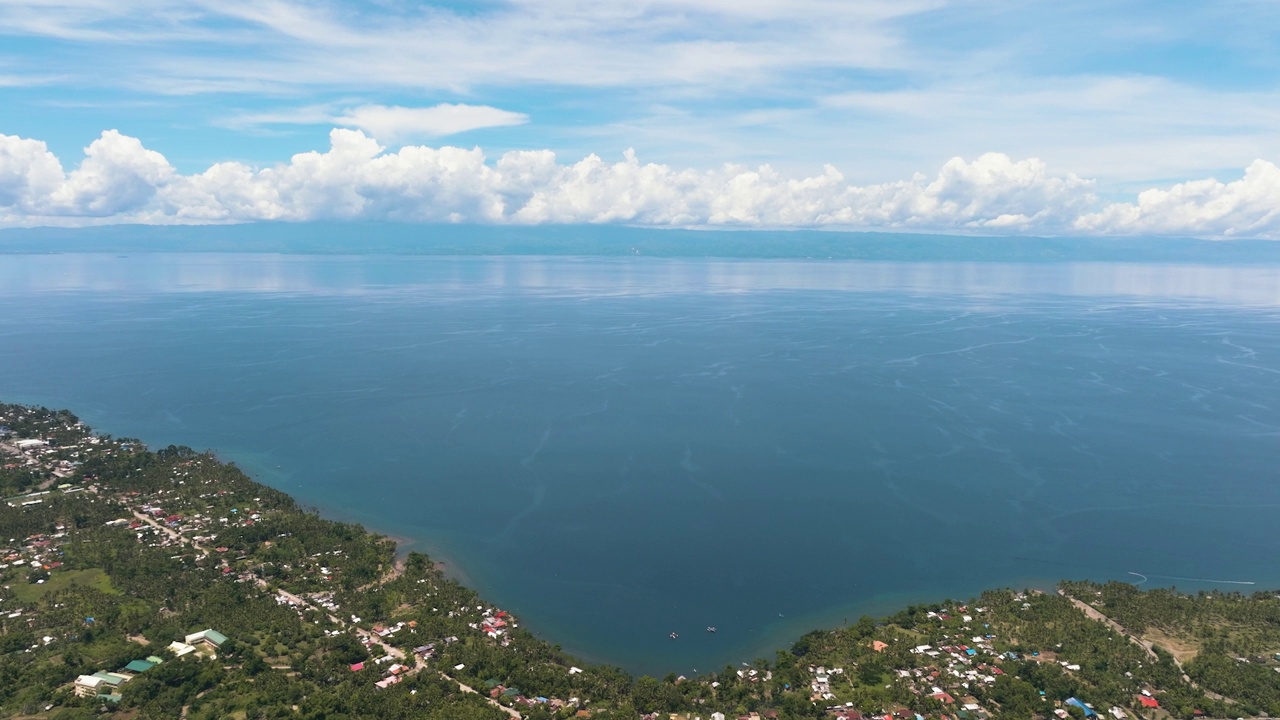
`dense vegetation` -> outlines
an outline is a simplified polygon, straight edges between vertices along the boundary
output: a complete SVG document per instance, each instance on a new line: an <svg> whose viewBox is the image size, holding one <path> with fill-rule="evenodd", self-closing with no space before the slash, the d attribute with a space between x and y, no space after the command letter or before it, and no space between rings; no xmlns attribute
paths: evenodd
<svg viewBox="0 0 1280 720"><path fill-rule="evenodd" d="M1250 594L1211 592L1190 596L1171 589L1157 588L1143 592L1133 585L1113 582L1101 585L1090 583L1064 583L1064 587L1082 597L1094 597L1096 605L1127 629L1150 639L1163 657L1172 655L1161 643L1175 647L1189 659L1182 667L1191 680L1204 689L1235 701L1232 713L1280 715L1280 678L1276 671L1277 652L1280 648L1280 597L1274 591Z"/></svg>

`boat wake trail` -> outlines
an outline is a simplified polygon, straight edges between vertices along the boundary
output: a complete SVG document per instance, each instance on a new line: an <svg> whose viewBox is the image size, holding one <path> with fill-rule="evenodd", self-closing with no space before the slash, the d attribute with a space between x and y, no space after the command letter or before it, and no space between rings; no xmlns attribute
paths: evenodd
<svg viewBox="0 0 1280 720"><path fill-rule="evenodd" d="M1155 575L1146 575L1130 571L1128 574L1142 577L1144 582L1149 578L1154 578L1158 579L1217 584L1242 585L1255 585L1258 583L1251 581L1223 580L1177 576Z"/></svg>

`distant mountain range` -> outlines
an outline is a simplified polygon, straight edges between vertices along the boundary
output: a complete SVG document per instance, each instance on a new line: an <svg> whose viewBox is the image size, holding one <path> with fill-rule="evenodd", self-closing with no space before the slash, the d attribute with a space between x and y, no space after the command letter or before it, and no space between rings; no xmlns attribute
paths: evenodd
<svg viewBox="0 0 1280 720"><path fill-rule="evenodd" d="M19 228L0 230L0 253L32 253L229 252L303 254L518 255L709 257L744 258L805 258L878 261L961 262L1151 262L1225 264L1280 263L1280 242L1261 240L1214 241L1186 238L1133 237L1113 238L982 237L953 235L805 230L700 230L638 228L608 225L515 226L336 223L272 223L184 226L116 225L91 228Z"/></svg>

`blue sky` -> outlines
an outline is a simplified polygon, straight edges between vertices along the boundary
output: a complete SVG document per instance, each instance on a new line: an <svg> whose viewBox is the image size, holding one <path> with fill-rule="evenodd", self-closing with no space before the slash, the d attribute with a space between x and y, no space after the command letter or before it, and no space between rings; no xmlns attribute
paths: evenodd
<svg viewBox="0 0 1280 720"><path fill-rule="evenodd" d="M1037 2L1014 0L777 0L422 2L103 0L0 0L0 135L39 142L61 164L62 182L35 178L29 144L0 161L0 202L11 196L3 224L173 220L179 184L219 163L237 162L250 172L288 165L298 152L332 155L334 127L357 132L397 159L405 176L418 172L401 147L481 149L490 169L509 151L552 151L556 162L532 185L473 175L432 180L433 192L486 184L503 209L475 211L494 199L475 196L441 214L381 201L388 192L424 202L421 185L356 189L361 218L374 210L400 218L505 221L540 196L565 195L545 212L525 212L528 221L614 221L650 224L820 225L939 228L1007 227L1015 231L1273 235L1280 230L1263 199L1280 155L1280 3L1275 0L1200 2ZM656 210L661 197L581 211L581 192L564 189L570 169L594 154L606 164L666 168L666 176L611 186L628 193L689 194L692 183L705 192L700 205ZM320 218L271 185L275 205L254 215L226 209L228 192L260 196L261 186L213 187L206 181L198 192L218 205L202 215L207 221ZM89 147L109 129L139 143L118 146L73 182ZM113 182L149 182L158 192L130 189L131 203L86 200L87 182L100 193ZM1156 208L1195 216L1178 226L1149 217ZM1248 206L1246 216L1204 217L1222 203ZM881 212L888 186L919 185L893 196L901 206ZM161 154L168 169L128 170L155 160L136 146ZM816 181L841 196L800 199ZM943 177L952 158L962 158L959 186ZM736 195L745 171L760 194ZM969 196L984 189L1003 193L1000 203ZM1045 195L1050 180L1071 197ZM838 170L840 182L826 182L828 165Z"/></svg>

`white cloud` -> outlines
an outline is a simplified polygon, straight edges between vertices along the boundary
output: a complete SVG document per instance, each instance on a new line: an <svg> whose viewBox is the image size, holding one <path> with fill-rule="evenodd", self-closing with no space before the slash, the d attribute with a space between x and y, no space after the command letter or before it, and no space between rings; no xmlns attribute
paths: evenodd
<svg viewBox="0 0 1280 720"><path fill-rule="evenodd" d="M987 74L979 78L949 79L921 88L836 93L821 99L820 104L832 112L859 118L861 123L891 134L898 142L929 153L971 152L997 145L1013 154L1033 154L1055 164L1068 163L1108 182L1124 182L1143 177L1187 178L1206 168L1240 167L1261 155L1280 153L1280 91L1244 91L1198 86L1150 76L1078 76L1063 78L1029 78Z"/></svg>
<svg viewBox="0 0 1280 720"><path fill-rule="evenodd" d="M390 143L409 138L432 138L455 134L476 129L519 125L528 122L528 115L486 106L444 103L431 107L420 108L374 105L366 105L352 109L334 120L338 124L363 130L382 141Z"/></svg>
<svg viewBox="0 0 1280 720"><path fill-rule="evenodd" d="M30 74L10 74L0 73L0 88L22 88L53 84L66 79L65 77L51 76L45 76Z"/></svg>
<svg viewBox="0 0 1280 720"><path fill-rule="evenodd" d="M367 91L371 86L458 89L489 83L508 85L531 81L591 87L637 83L716 81L750 72L757 77L795 67L899 67L906 57L888 22L941 6L942 0L863 0L853 3L830 0L803 0L738 3L724 0L608 2L556 0L497 3L460 12L424 4L378 3L366 8L329 2L237 0L143 0L125 5L88 0L6 0L0 3L0 25L6 32L82 43L129 44L128 80L185 95L194 88L262 88L263 83L282 87L325 85ZM229 45L256 50L225 55L210 63L207 48Z"/></svg>
<svg viewBox="0 0 1280 720"><path fill-rule="evenodd" d="M53 194L64 181L64 173L60 162L48 149L45 142L0 134L0 208L16 213L35 214L42 202Z"/></svg>
<svg viewBox="0 0 1280 720"><path fill-rule="evenodd" d="M608 162L595 155L564 165L549 151L511 151L490 162L479 148L407 146L393 152L360 130L340 128L331 131L329 149L296 154L289 162L258 169L236 162L219 163L198 174L180 175L163 156L115 130L105 132L87 148L84 160L69 174L41 141L0 135L0 225L87 224L106 222L187 223L352 219L493 223L621 223L652 226L837 227L1000 233L1087 234L1162 234L1280 238L1280 167L1261 159L1250 165L1242 179L1231 183L1203 180L1142 192L1133 203L1099 204L1090 180L1054 171L1038 159L1015 160L999 152L950 160L933 176L918 175L896 182L855 186L831 165L811 177L790 177L766 165L754 168L731 164L707 171L642 162L629 150L619 162Z"/></svg>
<svg viewBox="0 0 1280 720"><path fill-rule="evenodd" d="M272 110L264 112L242 113L217 121L219 125L234 129L242 129L276 125L334 124L335 112L331 106L322 104L314 104L305 106Z"/></svg>
<svg viewBox="0 0 1280 720"><path fill-rule="evenodd" d="M238 129L278 125L306 125L327 124L359 129L384 143L395 144L409 140L436 138L484 128L517 126L526 123L530 119L524 114L481 105L443 103L429 107L410 107L367 104L335 112L330 106L316 105L259 113L244 113L222 121L225 126Z"/></svg>
<svg viewBox="0 0 1280 720"><path fill-rule="evenodd" d="M1099 212L1083 215L1074 224L1075 229L1088 233L1151 234L1179 234L1220 237L1259 237L1280 238L1280 166L1264 160L1256 160L1249 165L1241 179L1228 183L1208 179L1177 184L1167 190L1149 189L1139 194L1136 203L1113 203Z"/></svg>
<svg viewBox="0 0 1280 720"><path fill-rule="evenodd" d="M1280 13L1276 2L1181 4L1161 14L1132 3L1029 3L1024 0L638 0L509 0L477 3L409 2L342 3L331 0L136 0L0 0L0 37L21 39L22 52L0 53L0 86L42 83L80 99L100 93L158 100L155 120L186 129L228 114L230 106L257 107L289 97L301 109L225 120L233 128L314 122L362 129L387 144L431 140L455 129L514 124L520 117L495 108L536 97L537 121L515 141L576 156L603 148L637 147L645 157L701 166L724 160L797 169L829 160L858 182L882 181L938 164L956 153L971 158L995 146L1015 157L1034 157L1097 179L1104 191L1156 178L1191 179L1280 155L1280 95L1271 81L1280 61L1270 29ZM446 100L469 103L451 111L393 107Z"/></svg>
<svg viewBox="0 0 1280 720"><path fill-rule="evenodd" d="M109 217L140 208L154 196L159 188L171 182L177 173L160 153L146 149L138 139L123 135L114 129L105 132L87 148L85 159L50 196L50 206L69 214Z"/></svg>

